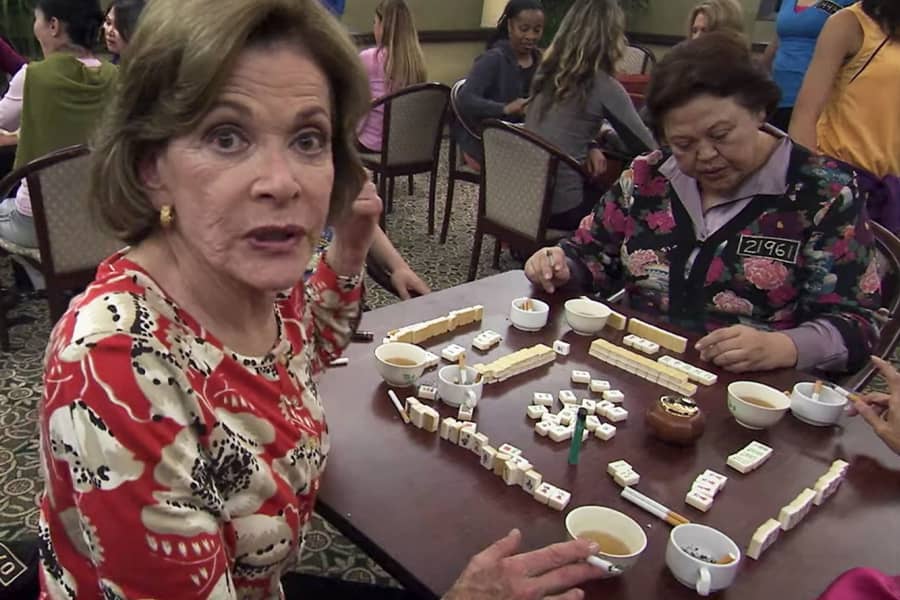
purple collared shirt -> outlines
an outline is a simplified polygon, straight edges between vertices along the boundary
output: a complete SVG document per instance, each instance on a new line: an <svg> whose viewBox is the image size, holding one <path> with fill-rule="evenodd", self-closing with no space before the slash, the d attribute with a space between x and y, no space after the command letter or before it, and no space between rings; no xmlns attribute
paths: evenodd
<svg viewBox="0 0 900 600"><path fill-rule="evenodd" d="M698 240L705 240L736 217L756 195L784 195L788 188L787 175L793 145L789 137L783 137L779 142L766 164L745 180L730 197L720 204L704 212L702 201L697 181L680 170L674 157L670 157L659 169L660 173L667 178L690 216ZM793 340L798 352L797 369L819 368L825 370L841 370L845 367L848 354L843 338L833 324L823 319L815 319L794 328L780 331ZM695 250L688 261L684 277L689 276L693 262L699 250Z"/></svg>

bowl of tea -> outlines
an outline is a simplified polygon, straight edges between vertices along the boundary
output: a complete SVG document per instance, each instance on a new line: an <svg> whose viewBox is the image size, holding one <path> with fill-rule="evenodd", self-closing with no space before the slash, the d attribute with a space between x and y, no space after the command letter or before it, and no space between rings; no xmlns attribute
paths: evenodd
<svg viewBox="0 0 900 600"><path fill-rule="evenodd" d="M383 344L376 348L375 353L377 370L387 384L397 387L408 387L414 385L422 375L426 367L426 351L417 345L401 342L391 342Z"/></svg>
<svg viewBox="0 0 900 600"><path fill-rule="evenodd" d="M738 381L730 384L727 389L727 398L728 408L739 424L749 429L758 430L771 427L784 417L791 405L791 399L782 392L774 388L756 382L744 381Z"/></svg>
<svg viewBox="0 0 900 600"><path fill-rule="evenodd" d="M647 545L647 537L640 525L625 514L607 507L599 506L582 506L574 509L567 514L565 521L566 529L570 539L586 539L598 544L599 549L596 555L615 566L616 570L607 576L619 575L635 564Z"/></svg>

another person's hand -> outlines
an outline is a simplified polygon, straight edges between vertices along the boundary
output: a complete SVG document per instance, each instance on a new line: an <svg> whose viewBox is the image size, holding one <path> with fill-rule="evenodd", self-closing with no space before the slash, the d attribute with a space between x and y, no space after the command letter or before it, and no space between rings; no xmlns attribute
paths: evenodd
<svg viewBox="0 0 900 600"><path fill-rule="evenodd" d="M577 540L553 545L528 553L514 554L521 542L521 533L517 529L472 558L460 577L442 600L580 600L584 595L583 591L574 587L584 582L602 577L604 571L589 564L584 560L598 550L596 545L584 540Z"/></svg>
<svg viewBox="0 0 900 600"><path fill-rule="evenodd" d="M900 454L900 374L894 369L892 365L877 357L872 357L873 362L879 370L889 386L890 394L872 393L861 396L853 396L850 414L858 414L864 418L878 436L896 453Z"/></svg>
<svg viewBox="0 0 900 600"><path fill-rule="evenodd" d="M529 258L525 265L525 275L533 284L541 286L547 293L553 293L557 288L566 284L571 279L571 273L563 250L559 246L540 249Z"/></svg>
<svg viewBox="0 0 900 600"><path fill-rule="evenodd" d="M776 332L767 332L743 325L737 325L720 329L709 334L698 341L695 347L699 352L702 360L710 362L731 372L739 373L753 371L764 371L795 366L797 362L797 349L791 338L784 334Z"/></svg>
<svg viewBox="0 0 900 600"><path fill-rule="evenodd" d="M404 300L411 298L413 293L420 295L424 295L430 293L430 288L408 265L394 270L390 276L391 282L400 298Z"/></svg>
<svg viewBox="0 0 900 600"><path fill-rule="evenodd" d="M503 110L504 114L508 116L520 116L524 115L525 109L528 103L528 98L518 98L507 104Z"/></svg>
<svg viewBox="0 0 900 600"><path fill-rule="evenodd" d="M607 161L605 156L601 150L597 148L590 148L585 164L586 169L591 178L596 179L603 175L607 169Z"/></svg>
<svg viewBox="0 0 900 600"><path fill-rule="evenodd" d="M368 180L343 219L334 225L334 237L328 251L328 264L338 273L344 275L357 274L362 270L374 236L382 209L382 202L373 183Z"/></svg>

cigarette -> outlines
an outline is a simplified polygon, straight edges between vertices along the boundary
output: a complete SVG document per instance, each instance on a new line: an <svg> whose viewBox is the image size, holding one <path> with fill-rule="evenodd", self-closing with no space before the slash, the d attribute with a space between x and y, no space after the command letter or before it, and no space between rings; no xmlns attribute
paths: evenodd
<svg viewBox="0 0 900 600"><path fill-rule="evenodd" d="M331 362L329 366L334 367L345 366L349 364L349 358L345 357L342 357Z"/></svg>
<svg viewBox="0 0 900 600"><path fill-rule="evenodd" d="M621 569L617 566L608 561L596 556L592 555L585 559L588 563L605 571L609 573L618 573Z"/></svg>
<svg viewBox="0 0 900 600"><path fill-rule="evenodd" d="M466 358L465 353L461 353L458 359L458 363L459 381L461 385L466 385Z"/></svg>
<svg viewBox="0 0 900 600"><path fill-rule="evenodd" d="M548 260L550 264L550 268L555 271L556 268L554 258L552 253L550 249L548 247L545 251L545 255Z"/></svg>
<svg viewBox="0 0 900 600"><path fill-rule="evenodd" d="M814 385L812 397L812 401L819 401L821 392L823 385L823 380L817 380Z"/></svg>
<svg viewBox="0 0 900 600"><path fill-rule="evenodd" d="M355 332L351 334L351 341L356 342L368 342L374 340L374 333L370 331L364 331L360 330Z"/></svg>
<svg viewBox="0 0 900 600"><path fill-rule="evenodd" d="M673 511L664 505L646 496L630 487L625 487L620 496L631 502L637 506L665 521L671 525L675 526L690 523L688 519L678 513Z"/></svg>
<svg viewBox="0 0 900 600"><path fill-rule="evenodd" d="M393 390L388 390L389 397L405 424L410 424L410 419L399 399Z"/></svg>

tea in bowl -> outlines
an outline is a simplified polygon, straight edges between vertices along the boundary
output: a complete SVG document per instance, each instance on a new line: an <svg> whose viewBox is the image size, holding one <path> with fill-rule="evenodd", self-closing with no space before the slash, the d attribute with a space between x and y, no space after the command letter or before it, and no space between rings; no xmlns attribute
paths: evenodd
<svg viewBox="0 0 900 600"><path fill-rule="evenodd" d="M727 398L728 408L739 424L749 429L758 430L770 427L777 423L787 412L791 405L791 400L782 392L776 389L756 382L744 381L730 383L727 389Z"/></svg>
<svg viewBox="0 0 900 600"><path fill-rule="evenodd" d="M387 384L397 387L408 387L414 385L426 369L426 351L417 345L401 342L390 342L381 345L375 349L376 366L379 373Z"/></svg>
<svg viewBox="0 0 900 600"><path fill-rule="evenodd" d="M625 514L607 507L597 506L582 506L574 509L567 514L565 521L567 533L570 539L587 539L600 545L597 556L615 567L608 575L610 577L619 575L634 565L647 546L646 535L640 525Z"/></svg>
<svg viewBox="0 0 900 600"><path fill-rule="evenodd" d="M575 298L567 301L564 306L566 321L575 333L586 336L595 334L602 330L612 312L610 308L603 304L586 298Z"/></svg>
<svg viewBox="0 0 900 600"><path fill-rule="evenodd" d="M847 398L828 386L822 386L818 398L814 398L814 383L808 382L803 382L795 385L791 395L791 411L794 416L805 423L817 426L829 426L838 422L848 402Z"/></svg>
<svg viewBox="0 0 900 600"><path fill-rule="evenodd" d="M533 332L538 331L547 324L549 315L549 305L542 301L526 297L514 299L511 304L510 315L510 319L514 327L520 330L528 332Z"/></svg>

